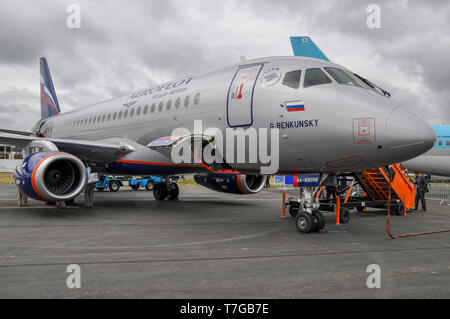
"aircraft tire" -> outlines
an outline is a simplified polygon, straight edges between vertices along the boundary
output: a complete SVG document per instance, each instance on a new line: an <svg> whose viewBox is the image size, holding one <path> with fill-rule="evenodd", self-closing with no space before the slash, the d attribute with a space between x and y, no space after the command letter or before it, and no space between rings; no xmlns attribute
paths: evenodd
<svg viewBox="0 0 450 319"><path fill-rule="evenodd" d="M314 219L312 215L308 213L304 212L299 212L295 218L295 224L298 231L302 233L310 233L312 229L314 223Z"/></svg>
<svg viewBox="0 0 450 319"><path fill-rule="evenodd" d="M315 212L314 210L312 214L314 218L314 223L312 229L312 231L318 232L324 228L325 226L325 219L322 213L321 212L316 210Z"/></svg>
<svg viewBox="0 0 450 319"><path fill-rule="evenodd" d="M168 195L168 192L165 184L163 183L156 183L153 188L153 194L155 199L160 201L164 201Z"/></svg>
<svg viewBox="0 0 450 319"><path fill-rule="evenodd" d="M168 193L168 199L170 200L174 200L178 199L179 195L179 188L177 184L175 183L173 183L171 188Z"/></svg>

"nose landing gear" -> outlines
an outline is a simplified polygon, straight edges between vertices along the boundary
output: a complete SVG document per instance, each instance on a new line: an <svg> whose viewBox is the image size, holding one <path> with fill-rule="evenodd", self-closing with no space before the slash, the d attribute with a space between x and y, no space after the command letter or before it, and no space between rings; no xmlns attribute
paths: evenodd
<svg viewBox="0 0 450 319"><path fill-rule="evenodd" d="M319 179L319 183L314 186L308 187L299 187L300 195L298 200L291 199L285 204L289 206L289 213L294 219L297 230L302 233L319 232L325 227L325 219L322 213L319 211L320 207L320 203L317 194L321 186L329 184L334 185L334 177L327 174L322 174ZM342 214L341 219L349 218L349 214Z"/></svg>

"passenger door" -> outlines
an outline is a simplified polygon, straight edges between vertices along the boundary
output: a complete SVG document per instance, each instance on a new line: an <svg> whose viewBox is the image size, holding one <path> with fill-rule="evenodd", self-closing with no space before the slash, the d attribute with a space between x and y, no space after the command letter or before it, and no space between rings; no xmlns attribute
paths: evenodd
<svg viewBox="0 0 450 319"><path fill-rule="evenodd" d="M253 101L256 82L263 66L262 64L243 66L238 69L233 78L228 91L227 104L227 122L230 127L240 127L251 126L253 123Z"/></svg>

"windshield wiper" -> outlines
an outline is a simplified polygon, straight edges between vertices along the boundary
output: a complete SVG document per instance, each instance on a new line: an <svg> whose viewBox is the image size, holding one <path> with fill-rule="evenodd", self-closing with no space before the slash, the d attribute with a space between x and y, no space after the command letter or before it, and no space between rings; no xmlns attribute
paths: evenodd
<svg viewBox="0 0 450 319"><path fill-rule="evenodd" d="M361 80L366 84L372 88L374 89L378 89L381 93L383 95L389 98L391 97L391 94L387 91L374 84L368 80L356 74L353 74Z"/></svg>

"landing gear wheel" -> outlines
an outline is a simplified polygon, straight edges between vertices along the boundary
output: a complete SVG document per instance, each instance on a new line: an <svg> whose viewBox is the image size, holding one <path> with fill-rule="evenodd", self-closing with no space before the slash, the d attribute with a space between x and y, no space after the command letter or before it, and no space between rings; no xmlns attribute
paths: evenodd
<svg viewBox="0 0 450 319"><path fill-rule="evenodd" d="M312 229L314 223L314 219L312 215L308 213L304 212L299 212L295 218L295 224L298 231L304 233L310 233Z"/></svg>
<svg viewBox="0 0 450 319"><path fill-rule="evenodd" d="M120 187L120 183L117 181L111 181L109 184L109 189L111 192L115 192L119 191Z"/></svg>
<svg viewBox="0 0 450 319"><path fill-rule="evenodd" d="M131 188L134 190L138 190L139 189L139 185L131 185Z"/></svg>
<svg viewBox="0 0 450 319"><path fill-rule="evenodd" d="M294 219L297 216L299 211L298 208L295 208L291 205L289 205L289 213Z"/></svg>
<svg viewBox="0 0 450 319"><path fill-rule="evenodd" d="M322 213L318 211L313 211L312 216L313 214L314 221L312 229L312 231L317 232L318 232L324 228L325 226L325 221L324 217Z"/></svg>
<svg viewBox="0 0 450 319"><path fill-rule="evenodd" d="M154 184L153 182L149 181L148 182L145 187L147 191L149 191L153 190Z"/></svg>
<svg viewBox="0 0 450 319"><path fill-rule="evenodd" d="M158 183L154 185L153 190L154 199L162 201L168 196L168 192L165 184L163 183Z"/></svg>
<svg viewBox="0 0 450 319"><path fill-rule="evenodd" d="M177 184L176 183L172 183L172 187L171 188L168 192L168 199L170 200L174 200L178 199L179 193L179 188Z"/></svg>
<svg viewBox="0 0 450 319"><path fill-rule="evenodd" d="M404 204L401 202L400 202L396 205L395 210L396 214L400 216L404 214Z"/></svg>
<svg viewBox="0 0 450 319"><path fill-rule="evenodd" d="M350 220L350 212L348 208L344 207L340 209L340 223L344 224L349 222Z"/></svg>

